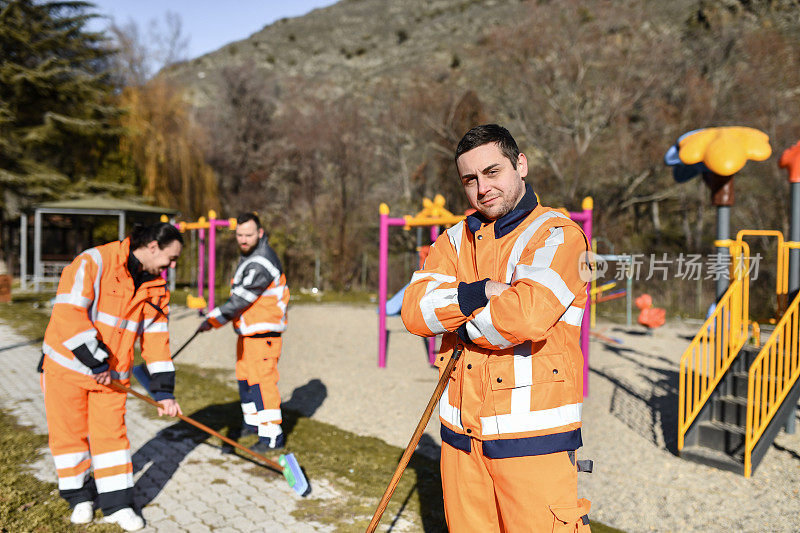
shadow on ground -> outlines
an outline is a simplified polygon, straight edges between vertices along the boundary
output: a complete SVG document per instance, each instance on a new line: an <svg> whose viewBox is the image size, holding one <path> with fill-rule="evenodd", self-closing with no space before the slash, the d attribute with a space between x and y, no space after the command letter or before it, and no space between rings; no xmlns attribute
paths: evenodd
<svg viewBox="0 0 800 533"><path fill-rule="evenodd" d="M161 491L176 471L183 460L194 448L208 439L210 435L182 421L163 429L134 453L132 458L134 474L146 469L134 486L135 505L140 509L150 503ZM291 447L291 433L300 417L311 417L322 404L327 396L327 387L318 379L312 379L306 384L294 390L289 400L282 403L283 419L282 426ZM234 440L240 435L242 418L241 405L238 401L221 404L210 405L186 416ZM253 459L239 454L239 458L256 463Z"/></svg>
<svg viewBox="0 0 800 533"><path fill-rule="evenodd" d="M649 440L658 447L677 455L678 373L674 362L664 357L606 343L605 348L619 357L636 365L638 371L638 379L633 381L615 373L613 365L601 370L590 365L590 372L606 379L614 386L609 403L609 412L641 436ZM666 364L673 368L663 368Z"/></svg>
<svg viewBox="0 0 800 533"><path fill-rule="evenodd" d="M413 470L416 475L417 482L403 497L401 506L391 519L387 532L393 531L399 518L413 497L417 496L419 503L423 529L425 533L447 532L445 517L443 507L443 499L439 466L440 447L428 434L423 434L415 452L409 462L408 469ZM396 494L394 498L399 498L401 494Z"/></svg>

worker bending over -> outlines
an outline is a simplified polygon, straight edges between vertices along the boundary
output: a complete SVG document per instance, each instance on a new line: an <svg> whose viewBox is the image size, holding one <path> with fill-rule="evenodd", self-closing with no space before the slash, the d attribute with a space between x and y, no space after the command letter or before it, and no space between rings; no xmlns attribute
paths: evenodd
<svg viewBox="0 0 800 533"><path fill-rule="evenodd" d="M258 218L253 212L238 216L235 234L241 253L241 257L233 278L230 298L225 303L209 312L206 320L198 329L205 331L219 327L231 321L238 336L235 372L239 387L243 417L243 432L258 433L259 441L250 448L260 454L270 449L282 448L285 444L285 438L280 425L282 421L280 396L277 385L279 377L277 366L281 351L281 336L287 325L287 306L290 295L280 261L271 247Z"/></svg>
<svg viewBox="0 0 800 533"><path fill-rule="evenodd" d="M62 272L50 320L44 336L41 380L49 434L49 444L57 470L59 493L73 508L71 522L82 524L92 522L95 496L107 522L116 523L128 531L141 529L145 523L133 510L133 473L130 448L125 421L126 394L107 387L113 379L128 387L136 338L140 339L141 353L151 377L151 392L160 405L157 413L173 416L182 413L173 395L175 376L169 349L168 321L170 296L161 273L166 267L173 267L182 250L182 236L171 224L160 223L150 226L136 226L129 238L89 249L79 255Z"/></svg>
<svg viewBox="0 0 800 533"><path fill-rule="evenodd" d="M577 498L577 470L575 451L581 444L582 373L583 361L579 339L586 299L585 263L588 244L580 227L561 212L540 205L532 188L523 181L528 171L527 161L507 129L492 124L472 128L459 142L454 159L467 199L476 212L443 233L431 248L423 269L414 274L403 299L402 318L409 331L422 337L443 334L437 365L442 373L453 349L460 343L464 348L440 401L442 449L441 466L445 512L450 532L588 531L589 501Z"/></svg>

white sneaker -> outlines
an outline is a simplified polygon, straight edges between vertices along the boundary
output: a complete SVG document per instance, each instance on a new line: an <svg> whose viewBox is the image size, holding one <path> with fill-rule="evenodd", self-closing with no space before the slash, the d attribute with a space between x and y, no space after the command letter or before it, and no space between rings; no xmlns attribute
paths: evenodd
<svg viewBox="0 0 800 533"><path fill-rule="evenodd" d="M115 523L123 529L127 531L134 531L142 529L144 526L144 522L143 518L135 513L132 509L128 507L117 511L108 516L104 517L103 522L108 523Z"/></svg>
<svg viewBox="0 0 800 533"><path fill-rule="evenodd" d="M88 524L92 522L94 515L93 505L91 501L84 501L75 505L71 514L70 521L75 524Z"/></svg>

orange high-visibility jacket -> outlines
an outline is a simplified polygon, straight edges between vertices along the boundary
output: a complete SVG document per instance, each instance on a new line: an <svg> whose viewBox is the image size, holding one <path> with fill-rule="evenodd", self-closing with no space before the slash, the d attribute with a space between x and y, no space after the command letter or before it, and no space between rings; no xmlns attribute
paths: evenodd
<svg viewBox="0 0 800 533"><path fill-rule="evenodd" d="M287 321L286 311L290 295L281 264L274 250L269 245L265 234L250 254L241 257L233 278L230 298L223 304L210 311L208 315L210 323L215 327L219 327L232 320L234 329L239 335L250 336L268 333L281 333L286 329Z"/></svg>
<svg viewBox="0 0 800 533"><path fill-rule="evenodd" d="M437 366L442 371L454 346L461 342L465 347L440 402L443 441L467 452L470 448L470 437L482 440L484 455L491 458L527 456L577 449L581 444L582 379L583 358L579 342L581 322L587 298L586 285L578 273L589 245L580 227L561 212L539 205L530 186L516 208L496 221L486 221L473 214L443 233L432 247L423 269L414 274L404 296L402 318L409 332L422 336L443 335ZM487 279L512 285L500 295L487 299L484 292Z"/></svg>
<svg viewBox="0 0 800 533"><path fill-rule="evenodd" d="M90 376L110 369L113 379L125 380L129 378L134 355L134 344L137 337L141 337L141 351L151 377L151 391L158 400L172 397L174 385L174 368L169 350L168 318L170 297L165 281L159 277L145 281L135 291L133 278L128 269L130 238L86 250L80 254L62 272L50 321L46 330L43 344L44 368L49 372L71 371Z"/></svg>

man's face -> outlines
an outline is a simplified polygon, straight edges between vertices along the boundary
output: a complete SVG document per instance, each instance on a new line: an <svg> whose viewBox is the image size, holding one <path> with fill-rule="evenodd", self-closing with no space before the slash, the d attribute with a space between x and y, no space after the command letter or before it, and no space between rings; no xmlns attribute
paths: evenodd
<svg viewBox="0 0 800 533"><path fill-rule="evenodd" d="M176 240L171 242L163 249L159 248L157 241L153 240L149 244L145 246L145 250L139 258L144 270L150 274L155 275L160 275L163 270L169 267L174 268L182 250L182 244Z"/></svg>
<svg viewBox="0 0 800 533"><path fill-rule="evenodd" d="M527 158L520 152L515 169L512 163L501 151L497 143L490 143L473 148L457 158L457 168L470 205L488 219L495 220L506 214L515 207L525 193L525 187L523 179L528 173Z"/></svg>
<svg viewBox="0 0 800 533"><path fill-rule="evenodd" d="M247 255L253 250L264 233L262 228L258 228L255 221L251 220L244 223L237 225L235 233L238 245L242 254Z"/></svg>

